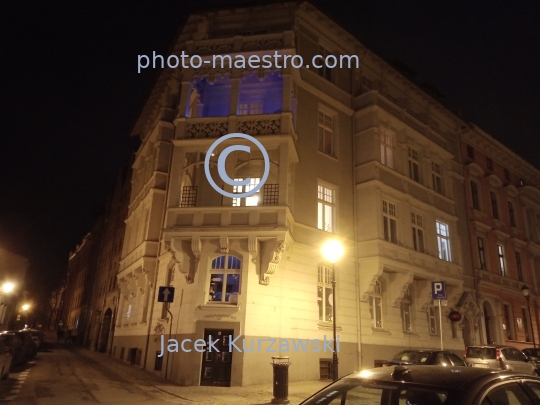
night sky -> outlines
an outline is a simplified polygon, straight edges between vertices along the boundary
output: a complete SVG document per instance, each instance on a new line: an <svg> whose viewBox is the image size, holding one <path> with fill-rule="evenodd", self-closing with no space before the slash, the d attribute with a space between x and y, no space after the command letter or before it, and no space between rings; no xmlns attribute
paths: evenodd
<svg viewBox="0 0 540 405"><path fill-rule="evenodd" d="M128 164L138 145L138 140L129 136L158 72L150 68L137 75L137 55L155 52L167 55L177 34L190 11L210 7L256 4L252 1L121 1L83 2L2 0L0 11L0 245L27 256L32 262L27 287L38 300L56 286L65 272L68 255L92 227L122 165ZM504 2L455 0L451 2L418 1L413 2L316 0L314 4L387 61L398 61L415 72L415 83L428 83L445 96L440 101L463 118L476 124L537 167L540 148L537 136L540 125L540 23L540 8L536 2Z"/></svg>

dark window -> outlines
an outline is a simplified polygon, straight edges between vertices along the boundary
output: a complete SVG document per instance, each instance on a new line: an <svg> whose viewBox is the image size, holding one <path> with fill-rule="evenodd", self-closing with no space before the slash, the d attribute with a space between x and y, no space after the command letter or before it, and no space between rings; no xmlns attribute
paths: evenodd
<svg viewBox="0 0 540 405"><path fill-rule="evenodd" d="M467 155L469 158L474 159L474 149L469 145L467 145Z"/></svg>
<svg viewBox="0 0 540 405"><path fill-rule="evenodd" d="M263 190L263 205L266 206L277 206L279 202L279 184L265 184Z"/></svg>
<svg viewBox="0 0 540 405"><path fill-rule="evenodd" d="M323 380L331 380L333 377L332 363L332 359L321 359L319 360L320 364L320 379Z"/></svg>
<svg viewBox="0 0 540 405"><path fill-rule="evenodd" d="M446 353L446 355L450 360L453 364L455 366L465 366L465 364L463 360L459 357L456 355L452 353Z"/></svg>
<svg viewBox="0 0 540 405"><path fill-rule="evenodd" d="M478 187L476 182L472 181L471 182L471 191L473 208L477 210L480 210L479 198L478 193Z"/></svg>
<svg viewBox="0 0 540 405"><path fill-rule="evenodd" d="M180 206L183 207L195 207L196 205L197 197L197 193L198 187L196 186L184 186L182 190L182 194Z"/></svg>
<svg viewBox="0 0 540 405"><path fill-rule="evenodd" d="M508 201L508 209L509 213L510 223L512 227L516 227L515 217L513 203L510 201Z"/></svg>
<svg viewBox="0 0 540 405"><path fill-rule="evenodd" d="M510 173L508 169L504 169L504 178L509 181L511 180L510 175Z"/></svg>
<svg viewBox="0 0 540 405"><path fill-rule="evenodd" d="M497 197L495 193L496 192L491 191L490 194L491 204L492 208L492 212L493 216L495 219L499 219L498 206Z"/></svg>
<svg viewBox="0 0 540 405"><path fill-rule="evenodd" d="M502 404L523 405L532 404L531 400L525 392L518 383L514 382L512 383L508 383L498 386L490 391L488 393L481 403L481 405L495 405Z"/></svg>
<svg viewBox="0 0 540 405"><path fill-rule="evenodd" d="M155 371L159 371L162 370L163 357L165 356L159 357L160 353L160 351L156 351L156 355L154 369Z"/></svg>
<svg viewBox="0 0 540 405"><path fill-rule="evenodd" d="M522 265L521 260L520 252L515 252L516 266L518 274L518 277L519 281L523 281Z"/></svg>
<svg viewBox="0 0 540 405"><path fill-rule="evenodd" d="M478 250L479 260L480 269L485 270L486 270L485 251L483 238L477 237Z"/></svg>
<svg viewBox="0 0 540 405"><path fill-rule="evenodd" d="M486 160L486 165L488 170L493 171L493 163L491 158L487 157Z"/></svg>

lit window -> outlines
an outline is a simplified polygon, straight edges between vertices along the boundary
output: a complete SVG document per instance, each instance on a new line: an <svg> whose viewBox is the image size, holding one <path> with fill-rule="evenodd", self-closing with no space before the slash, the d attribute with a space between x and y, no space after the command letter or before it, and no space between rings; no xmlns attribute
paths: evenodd
<svg viewBox="0 0 540 405"><path fill-rule="evenodd" d="M333 274L331 269L321 265L318 269L318 295L317 297L319 309L319 320L331 322L332 320L332 305L333 301L332 290L332 286Z"/></svg>
<svg viewBox="0 0 540 405"><path fill-rule="evenodd" d="M214 302L218 302L237 303L237 298L239 291L240 283L241 261L238 257L231 255L224 255L217 257L212 261L211 266L209 289L209 296L208 300Z"/></svg>
<svg viewBox="0 0 540 405"><path fill-rule="evenodd" d="M248 197L242 198L233 198L233 206L257 206L259 202L258 192ZM260 178L254 178L250 178L250 183L244 186L233 186L233 193L238 194L242 194L250 191L256 187L260 182ZM246 180L241 178L235 178L234 181L241 181Z"/></svg>
<svg viewBox="0 0 540 405"><path fill-rule="evenodd" d="M262 101L253 101L251 102L239 103L238 110L238 115L246 115L263 114L263 105L264 105Z"/></svg>
<svg viewBox="0 0 540 405"><path fill-rule="evenodd" d="M382 313L382 289L380 281L376 281L373 291L373 294L369 295L369 305L372 324L372 328L383 328Z"/></svg>
<svg viewBox="0 0 540 405"><path fill-rule="evenodd" d="M334 156L334 148L332 116L321 111L319 111L318 116L318 151L322 152L331 156Z"/></svg>
<svg viewBox="0 0 540 405"><path fill-rule="evenodd" d="M437 240L438 242L439 258L451 262L449 229L448 225L439 221L436 221Z"/></svg>
<svg viewBox="0 0 540 405"><path fill-rule="evenodd" d="M405 292L404 297L401 303L402 330L406 332L412 332L411 313L411 305L409 287Z"/></svg>
<svg viewBox="0 0 540 405"><path fill-rule="evenodd" d="M335 196L335 190L322 185L318 185L318 229L323 230L329 232L334 232L334 218Z"/></svg>
<svg viewBox="0 0 540 405"><path fill-rule="evenodd" d="M499 265L500 274L503 276L507 275L505 259L504 248L501 244L497 244L497 249Z"/></svg>
<svg viewBox="0 0 540 405"><path fill-rule="evenodd" d="M382 202L383 220L383 227L384 239L389 242L393 243L397 243L397 213L395 204L391 203L387 201L383 200Z"/></svg>
<svg viewBox="0 0 540 405"><path fill-rule="evenodd" d="M389 133L381 129L380 135L381 139L381 163L391 168L394 168L393 153L393 146L394 146L392 134Z"/></svg>
<svg viewBox="0 0 540 405"><path fill-rule="evenodd" d="M413 246L416 251L424 253L423 219L421 215L411 212L411 218L413 238Z"/></svg>
<svg viewBox="0 0 540 405"><path fill-rule="evenodd" d="M419 161L418 152L417 150L410 147L408 148L409 166L409 177L413 180L418 182L419 180Z"/></svg>
<svg viewBox="0 0 540 405"><path fill-rule="evenodd" d="M198 187L196 186L184 186L182 189L181 201L180 206L183 207L194 207L196 206L197 196Z"/></svg>
<svg viewBox="0 0 540 405"><path fill-rule="evenodd" d="M433 188L436 192L441 194L443 193L442 180L440 165L436 162L432 162L432 178Z"/></svg>

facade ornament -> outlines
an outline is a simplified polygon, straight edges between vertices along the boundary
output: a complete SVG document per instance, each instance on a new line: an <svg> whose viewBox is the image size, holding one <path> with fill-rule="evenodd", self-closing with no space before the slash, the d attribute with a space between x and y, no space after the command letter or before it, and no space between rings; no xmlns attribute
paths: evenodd
<svg viewBox="0 0 540 405"><path fill-rule="evenodd" d="M159 322L158 322L154 330L155 333L154 342L158 342L161 338L159 337L165 333L165 328L163 324Z"/></svg>
<svg viewBox="0 0 540 405"><path fill-rule="evenodd" d="M265 256L269 253L271 254L271 258L268 262L268 267L266 267L266 270L264 269L265 265L265 261L261 261L260 276L259 283L262 285L269 285L269 281L270 281L268 276L273 274L277 268L281 259L282 255L286 248L286 244L284 240L283 240L276 243L275 247L269 252L265 250ZM265 248L267 248L267 245L273 242L265 242Z"/></svg>
<svg viewBox="0 0 540 405"><path fill-rule="evenodd" d="M224 236L220 236L219 240L220 246L220 252L225 254L228 253L229 253L229 241L228 237Z"/></svg>

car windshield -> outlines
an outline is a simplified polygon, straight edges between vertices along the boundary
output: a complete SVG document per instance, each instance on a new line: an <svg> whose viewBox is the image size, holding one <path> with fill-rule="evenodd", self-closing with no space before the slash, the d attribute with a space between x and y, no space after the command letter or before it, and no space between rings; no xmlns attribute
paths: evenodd
<svg viewBox="0 0 540 405"><path fill-rule="evenodd" d="M405 351L401 352L392 359L392 361L402 362L406 362L414 364L426 364L431 354L430 352Z"/></svg>
<svg viewBox="0 0 540 405"><path fill-rule="evenodd" d="M424 388L419 386L411 387L383 382L368 381L357 379L345 378L328 387L302 403L302 405L373 405L387 404L398 405L441 405L446 403L449 393L443 390L429 387Z"/></svg>
<svg viewBox="0 0 540 405"><path fill-rule="evenodd" d="M472 358L491 359L495 359L496 357L496 349L491 347L470 347L467 349L466 356L468 358Z"/></svg>

